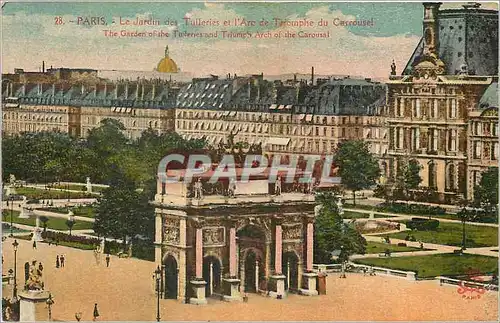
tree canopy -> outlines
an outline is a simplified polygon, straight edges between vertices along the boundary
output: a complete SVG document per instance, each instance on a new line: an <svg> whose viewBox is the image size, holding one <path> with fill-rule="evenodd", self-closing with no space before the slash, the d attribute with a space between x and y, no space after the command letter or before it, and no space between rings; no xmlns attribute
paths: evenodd
<svg viewBox="0 0 500 323"><path fill-rule="evenodd" d="M338 207L336 203L337 199L331 192L328 192L317 195L317 201L321 206L319 213L315 219L315 235L314 239L315 243L314 253L315 262L324 263L331 263L331 253L336 250L340 250L339 260L346 261L351 254L364 254L366 250L366 241L358 231L352 226L344 223L343 219L339 213Z"/></svg>
<svg viewBox="0 0 500 323"><path fill-rule="evenodd" d="M498 167L490 167L487 171L483 172L479 184L475 186L474 195L473 206L483 209L487 216L494 216L498 217L498 204L499 200L498 173Z"/></svg>
<svg viewBox="0 0 500 323"><path fill-rule="evenodd" d="M347 188L353 191L354 204L356 203L355 198L356 191L369 188L375 184L380 175L380 169L377 161L374 156L370 153L368 143L360 140L352 140L339 143L335 153L334 159L339 168L339 173L343 185Z"/></svg>

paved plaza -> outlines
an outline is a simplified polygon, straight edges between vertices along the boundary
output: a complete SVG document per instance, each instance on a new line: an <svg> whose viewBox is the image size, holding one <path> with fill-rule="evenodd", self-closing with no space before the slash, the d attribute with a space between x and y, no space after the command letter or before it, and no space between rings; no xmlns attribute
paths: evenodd
<svg viewBox="0 0 500 323"><path fill-rule="evenodd" d="M348 274L347 279L340 279L337 274L331 274L327 279L328 295L317 297L308 297L293 295L284 300L277 300L250 294L248 303L226 303L210 298L208 306L199 306L183 304L172 300L161 300L161 320L176 321L186 320L197 321L206 321L279 320L283 321L316 320L488 320L497 320L498 293L489 291L479 299L465 299L458 294L456 286L441 286L435 281L414 282L396 278L377 276L364 276L360 274ZM106 268L104 258L97 264L92 252L40 243L37 250L33 250L31 241L17 240L20 244L18 254L18 285L23 284L24 262L33 259L42 261L44 268L44 279L46 287L54 295L53 320L75 321L75 312L82 312L82 321L92 321L93 304L98 303L101 321L133 320L154 321L156 317L156 302L153 286L152 274L155 267L155 263L134 259L120 259L112 256L110 267ZM12 239L8 238L3 244L4 272L13 267ZM57 254L64 254L66 258L66 267L57 269L54 267Z"/></svg>

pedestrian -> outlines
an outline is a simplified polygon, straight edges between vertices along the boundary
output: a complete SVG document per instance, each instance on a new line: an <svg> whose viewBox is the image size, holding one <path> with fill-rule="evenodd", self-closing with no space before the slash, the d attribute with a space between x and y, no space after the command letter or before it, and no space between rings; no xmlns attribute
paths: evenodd
<svg viewBox="0 0 500 323"><path fill-rule="evenodd" d="M60 262L59 255L57 255L56 258L56 268L59 268L60 266Z"/></svg>
<svg viewBox="0 0 500 323"><path fill-rule="evenodd" d="M97 303L96 302L94 307L93 314L93 321L96 321L99 316L99 312L97 307Z"/></svg>
<svg viewBox="0 0 500 323"><path fill-rule="evenodd" d="M109 266L110 260L110 256L111 255L107 254L106 259L106 264L108 268Z"/></svg>
<svg viewBox="0 0 500 323"><path fill-rule="evenodd" d="M41 273L43 270L43 266L41 262L39 264L39 268L38 268Z"/></svg>
<svg viewBox="0 0 500 323"><path fill-rule="evenodd" d="M34 240L33 243L33 249L37 250L35 249L37 249L36 240Z"/></svg>
<svg viewBox="0 0 500 323"><path fill-rule="evenodd" d="M61 267L65 267L65 259L64 255L61 255L60 259L61 263Z"/></svg>

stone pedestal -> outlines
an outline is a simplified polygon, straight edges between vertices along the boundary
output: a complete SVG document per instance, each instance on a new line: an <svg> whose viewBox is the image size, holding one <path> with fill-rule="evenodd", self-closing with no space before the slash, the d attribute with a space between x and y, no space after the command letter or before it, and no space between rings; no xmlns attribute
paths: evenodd
<svg viewBox="0 0 500 323"><path fill-rule="evenodd" d="M206 301L205 294L206 282L202 280L194 280L190 282L193 289L194 297L189 298L189 303L191 304L198 305L202 305L207 304L207 299Z"/></svg>
<svg viewBox="0 0 500 323"><path fill-rule="evenodd" d="M18 296L20 303L20 322L25 322L48 321L49 319L47 306L46 301L49 297L49 291L19 291Z"/></svg>
<svg viewBox="0 0 500 323"><path fill-rule="evenodd" d="M23 206L22 205L20 213L18 217L18 218L23 219L28 219L30 218L28 210Z"/></svg>
<svg viewBox="0 0 500 323"><path fill-rule="evenodd" d="M273 285L277 286L275 291L269 291L269 296L274 297L272 298L282 299L286 297L285 286L285 282L286 276L284 275L273 275L269 278L273 281Z"/></svg>
<svg viewBox="0 0 500 323"><path fill-rule="evenodd" d="M239 289L240 284L240 280L239 279L229 278L224 278L223 281L225 285L224 288L224 293L223 300L229 302L242 301L242 298Z"/></svg>
<svg viewBox="0 0 500 323"><path fill-rule="evenodd" d="M318 275L315 273L303 273L302 278L303 276L303 286L300 290L301 295L310 296L317 296L318 294L316 283L317 277Z"/></svg>

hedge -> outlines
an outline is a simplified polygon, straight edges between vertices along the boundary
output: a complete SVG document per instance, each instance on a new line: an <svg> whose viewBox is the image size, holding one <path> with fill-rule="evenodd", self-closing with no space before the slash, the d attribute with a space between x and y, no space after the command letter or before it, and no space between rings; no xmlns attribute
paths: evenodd
<svg viewBox="0 0 500 323"><path fill-rule="evenodd" d="M406 223L407 227L408 228L412 230L423 231L432 231L436 230L439 226L439 221L434 219L415 218L411 218L413 219L411 220Z"/></svg>
<svg viewBox="0 0 500 323"><path fill-rule="evenodd" d="M384 203L376 207L378 211L387 212L398 213L413 214L429 216L436 215L442 215L446 213L446 211L444 208L436 206L432 206L417 204L393 203L388 204Z"/></svg>

